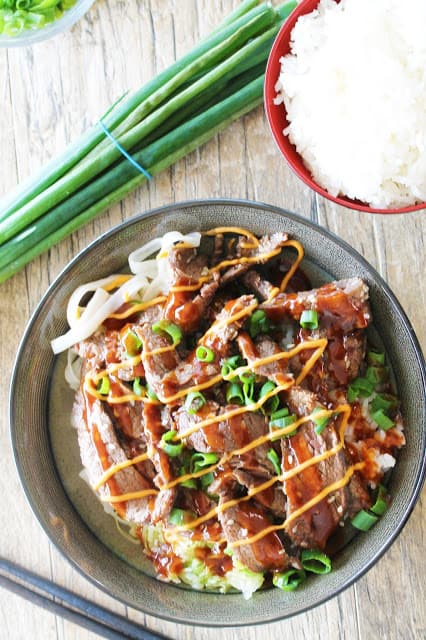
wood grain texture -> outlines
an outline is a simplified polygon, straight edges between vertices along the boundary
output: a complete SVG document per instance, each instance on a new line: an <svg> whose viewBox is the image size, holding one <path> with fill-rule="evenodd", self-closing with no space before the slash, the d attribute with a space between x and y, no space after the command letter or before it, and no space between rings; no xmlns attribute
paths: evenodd
<svg viewBox="0 0 426 640"><path fill-rule="evenodd" d="M2 126L0 130L0 196L34 171L99 118L109 105L126 91L139 86L184 53L211 30L238 2L234 0L98 0L84 18L70 31L31 48L0 50L0 96L2 108ZM1 286L0 359L5 380L9 379L18 345L28 319L50 282L76 253L105 230L139 212L165 204L195 198L222 197L247 198L278 205L315 219L350 243L378 269L400 299L425 349L426 325L424 320L426 259L425 244L426 230L425 213L390 217L357 214L316 199L284 165L272 141L261 106L196 151L30 264L25 270ZM89 583L53 548L33 516L20 487L9 443L7 412L8 391L6 383L0 389L0 445L2 453L1 492L3 496L1 550L4 555L57 582L176 640L250 640L290 638L316 640L389 640L426 638L425 584L425 494L390 552L359 582L328 603L295 618L261 627L237 629L211 629L172 624L127 609ZM97 636L39 609L4 591L0 591L0 639L92 640Z"/></svg>

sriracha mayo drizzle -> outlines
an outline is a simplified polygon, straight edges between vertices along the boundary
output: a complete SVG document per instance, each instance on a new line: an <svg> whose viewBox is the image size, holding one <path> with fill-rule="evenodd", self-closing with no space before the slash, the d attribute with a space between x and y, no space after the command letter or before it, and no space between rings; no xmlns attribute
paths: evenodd
<svg viewBox="0 0 426 640"><path fill-rule="evenodd" d="M170 344L150 350L142 337L138 336L142 343L142 353L121 362L110 363L104 370L88 371L82 384L87 403L95 398L113 405L138 402L176 406L190 394L210 389L216 385L233 379L275 362L287 361L302 353L301 368L296 378L289 374L281 374L275 380L280 382L255 402L242 406L234 407L224 412L205 416L197 422L195 415L193 425L175 435L174 441L184 441L192 435L206 427L228 421L235 417L260 410L272 398L296 385L301 385L330 344L327 338L312 339L300 332L301 342L290 349L255 359L248 365L241 366L225 375L215 372L206 380L171 393L161 396L157 401L144 395L123 391L127 387L112 384L108 394L104 395L97 391L98 382L105 376L112 377L123 368L127 369L141 365L143 357L152 357L175 350L177 345ZM277 248L263 253L259 252L260 242L252 233L238 227L218 227L203 234L209 236L225 233L233 233L245 237L246 241L240 241L240 248L259 251L253 255L227 259L204 271L196 282L184 278L169 289L169 296L160 295L150 301L133 303L123 310L111 315L114 320L123 320L156 305L163 309L164 317L169 317L165 311L170 295L183 294L174 298L191 303L190 292L197 292L206 283L212 281L212 275L226 268L244 264L260 265L280 254L283 247L291 247L297 250L297 257L278 285L271 289L266 305L277 303L277 298L286 298L285 291L304 257L304 249L297 240L286 240ZM293 434L302 426L313 419L312 413L299 418L289 426L273 430L252 440L243 446L224 453L218 461L203 469L185 473L157 487L119 494L114 479L116 473L151 458L148 452L108 467L108 454L105 447L97 446L104 472L93 488L98 491L107 482L111 495L101 497L102 501L114 504L120 512L124 512L126 501L157 495L222 468L233 458L243 455L265 444ZM248 488L245 495L228 500L210 509L203 515L181 525L167 528L170 535L185 531L194 531L228 509L247 502L258 494L269 489L338 454L345 446L344 434L351 414L351 407L347 404L342 404L332 409L321 409L315 413L315 418L339 418L339 440L336 445L298 464L294 467L268 479L260 484ZM292 522L333 493L346 486L356 471L364 469L365 461L349 465L342 477L324 487L281 522L264 528L253 535L233 541L229 546L234 547L251 544L274 532L285 530ZM204 341L230 325L252 315L260 304L255 300L246 307L240 308L228 317L217 319L197 342L202 347ZM289 294L287 305L296 305L296 294ZM194 248L191 244L179 243L180 248ZM318 312L322 314L321 299L318 303ZM272 322L276 312L272 308L271 315ZM163 253L156 258L164 258L168 253ZM92 433L96 440L96 428Z"/></svg>

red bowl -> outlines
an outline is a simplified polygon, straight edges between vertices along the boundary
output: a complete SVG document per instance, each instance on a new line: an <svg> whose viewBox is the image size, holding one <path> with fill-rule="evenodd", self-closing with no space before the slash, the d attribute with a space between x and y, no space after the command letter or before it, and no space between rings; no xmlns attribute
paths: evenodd
<svg viewBox="0 0 426 640"><path fill-rule="evenodd" d="M266 69L264 92L264 104L271 131L278 147L292 170L312 189L324 197L342 206L356 210L371 213L389 214L408 213L426 208L426 202L395 209L378 209L371 207L365 203L342 196L334 197L314 181L310 172L295 147L282 132L288 125L284 104L274 105L276 94L275 86L280 72L280 58L290 52L290 37L294 26L299 17L313 11L319 5L319 0L303 0L289 16L281 28L275 40L270 53Z"/></svg>

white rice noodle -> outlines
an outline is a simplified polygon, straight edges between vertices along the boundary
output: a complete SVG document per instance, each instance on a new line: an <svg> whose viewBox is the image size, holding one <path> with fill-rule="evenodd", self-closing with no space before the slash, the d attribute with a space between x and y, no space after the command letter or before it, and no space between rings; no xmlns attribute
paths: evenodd
<svg viewBox="0 0 426 640"><path fill-rule="evenodd" d="M130 254L128 260L131 271L136 275L128 280L111 295L104 289L112 284L120 276L114 275L82 285L75 290L70 299L67 308L67 319L70 329L67 333L51 341L52 350L57 354L71 347L78 342L87 338L95 332L102 323L124 303L137 296L143 301L149 301L161 293L168 293L171 281L167 256L169 250L177 242L183 242L193 247L199 247L201 236L200 232L194 232L184 235L176 231L166 233L162 238L155 238ZM86 307L82 309L81 304L82 298L89 293L94 293ZM159 254L156 259L147 259L155 253Z"/></svg>
<svg viewBox="0 0 426 640"><path fill-rule="evenodd" d="M142 290L147 286L148 282L145 276L138 274L126 282L118 289L104 301L100 303L98 307L92 306L89 313L83 312L81 316L73 325L68 332L57 338L51 341L51 345L55 355L69 348L78 342L88 338L93 334L102 323L124 303L133 298ZM99 298L103 298L102 294Z"/></svg>
<svg viewBox="0 0 426 640"><path fill-rule="evenodd" d="M64 376L66 381L72 389L76 390L80 387L81 371L82 359L74 352L70 349L67 354L67 364L65 368Z"/></svg>
<svg viewBox="0 0 426 640"><path fill-rule="evenodd" d="M194 232L184 235L176 231L167 232L163 237L156 238L150 241L130 254L128 260L131 271L136 274L141 272L147 259L156 252L160 252L160 255L169 250L171 246L177 242L184 242L194 247L198 247L200 243L201 235L199 232Z"/></svg>

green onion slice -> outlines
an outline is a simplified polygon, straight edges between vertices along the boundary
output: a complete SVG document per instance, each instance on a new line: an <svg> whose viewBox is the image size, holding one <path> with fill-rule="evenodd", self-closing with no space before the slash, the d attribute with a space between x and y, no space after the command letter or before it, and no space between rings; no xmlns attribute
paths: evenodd
<svg viewBox="0 0 426 640"><path fill-rule="evenodd" d="M235 355L224 360L221 369L221 373L222 377L228 376L235 370L244 363L240 355Z"/></svg>
<svg viewBox="0 0 426 640"><path fill-rule="evenodd" d="M147 388L147 396L152 400L158 401L158 397L148 383Z"/></svg>
<svg viewBox="0 0 426 640"><path fill-rule="evenodd" d="M373 506L368 510L378 516L382 516L386 511L388 507L388 496L386 488L380 484L378 487L377 495Z"/></svg>
<svg viewBox="0 0 426 640"><path fill-rule="evenodd" d="M182 332L180 328L176 325L165 319L163 319L152 325L152 329L154 333L159 334L165 334L171 339L171 343L174 347L181 342L182 338Z"/></svg>
<svg viewBox="0 0 426 640"><path fill-rule="evenodd" d="M370 405L372 412L375 412L381 409L386 414L394 410L398 407L398 399L394 396L390 394L377 394L372 401Z"/></svg>
<svg viewBox="0 0 426 640"><path fill-rule="evenodd" d="M330 419L330 415L325 415L317 417L316 418L314 414L324 410L324 409L320 407L316 407L312 412L311 417L312 421L315 425L314 429L317 434L321 434L324 430L328 423Z"/></svg>
<svg viewBox="0 0 426 640"><path fill-rule="evenodd" d="M279 399L278 394L275 394L266 400L266 401L262 406L262 412L266 415L272 414L277 411L279 404ZM260 390L259 395L259 400L263 398L272 391L276 388L276 384L272 381L268 381L263 384Z"/></svg>
<svg viewBox="0 0 426 640"><path fill-rule="evenodd" d="M318 312L315 310L305 310L301 313L300 322L300 326L305 329L313 330L318 328L319 324L318 319Z"/></svg>
<svg viewBox="0 0 426 640"><path fill-rule="evenodd" d="M366 373L366 377L370 382L374 383L375 386L381 383L386 382L389 378L389 372L387 367L381 366L368 366Z"/></svg>
<svg viewBox="0 0 426 640"><path fill-rule="evenodd" d="M191 469L193 473L200 471L214 464L218 461L218 456L214 453L209 453L195 452L191 457Z"/></svg>
<svg viewBox="0 0 426 640"><path fill-rule="evenodd" d="M320 551L316 550L303 550L301 554L301 562L304 569L312 573L319 574L326 574L330 572L332 568L331 559L324 553Z"/></svg>
<svg viewBox="0 0 426 640"><path fill-rule="evenodd" d="M215 353L214 352L211 348L201 345L197 347L196 352L196 358L201 362L205 362L209 363L214 361L215 357Z"/></svg>
<svg viewBox="0 0 426 640"><path fill-rule="evenodd" d="M355 400L359 397L364 397L366 398L373 394L375 388L375 384L366 378L359 377L350 384L348 388L348 398L349 402L353 402Z"/></svg>
<svg viewBox="0 0 426 640"><path fill-rule="evenodd" d="M244 382L243 385L243 389L244 401L245 405L249 405L255 403L254 392L255 392L254 383L252 382Z"/></svg>
<svg viewBox="0 0 426 640"><path fill-rule="evenodd" d="M188 478L188 479L184 481L179 483L179 486L192 489L196 489L197 487L197 482L195 478ZM186 471L185 467L181 467L179 475L183 476L187 474L187 469Z"/></svg>
<svg viewBox="0 0 426 640"><path fill-rule="evenodd" d="M395 426L395 422L385 415L383 409L380 409L370 414L372 419L378 425L380 429L386 431Z"/></svg>
<svg viewBox="0 0 426 640"><path fill-rule="evenodd" d="M379 516L375 514L365 510L360 510L354 517L351 521L351 524L356 528L360 530L365 532L369 530L379 520Z"/></svg>
<svg viewBox="0 0 426 640"><path fill-rule="evenodd" d="M272 464L277 475L281 475L281 468L280 461L278 455L275 450L272 448L267 452L267 457Z"/></svg>
<svg viewBox="0 0 426 640"><path fill-rule="evenodd" d="M239 376L240 381L243 383L251 383L255 381L255 374L250 371L243 371Z"/></svg>
<svg viewBox="0 0 426 640"><path fill-rule="evenodd" d="M244 405L244 395L243 390L240 384L235 382L229 383L226 393L226 399L227 403L231 404L235 404Z"/></svg>
<svg viewBox="0 0 426 640"><path fill-rule="evenodd" d="M185 407L188 413L192 415L196 414L206 403L206 398L201 392L197 391L193 391L188 394L185 401Z"/></svg>
<svg viewBox="0 0 426 640"><path fill-rule="evenodd" d="M138 396L143 396L146 392L146 388L141 384L141 380L140 377L136 377L133 382L133 393Z"/></svg>
<svg viewBox="0 0 426 640"><path fill-rule="evenodd" d="M297 417L294 413L290 415L285 415L281 417L276 417L269 421L269 426L271 431L280 430L289 426L297 421ZM291 437L297 433L297 428L289 433L285 434L286 437ZM272 441L279 439L284 435L279 435L272 439Z"/></svg>
<svg viewBox="0 0 426 640"><path fill-rule="evenodd" d="M249 333L252 338L254 338L261 333L267 333L270 328L270 324L268 318L263 310L258 309L250 316L249 323Z"/></svg>
<svg viewBox="0 0 426 640"><path fill-rule="evenodd" d="M272 421L289 415L289 409L286 407L284 407L272 413L270 417Z"/></svg>
<svg viewBox="0 0 426 640"><path fill-rule="evenodd" d="M102 395L108 395L110 391L110 381L108 376L103 376L98 382L97 387L97 391Z"/></svg>
<svg viewBox="0 0 426 640"><path fill-rule="evenodd" d="M306 579L306 574L304 570L291 569L284 573L275 573L272 580L274 586L275 586L286 592L293 591Z"/></svg>
<svg viewBox="0 0 426 640"><path fill-rule="evenodd" d="M213 472L210 472L200 477L200 481L202 489L204 490L208 488L213 481L214 477L214 476Z"/></svg>
<svg viewBox="0 0 426 640"><path fill-rule="evenodd" d="M368 364L373 366L380 365L378 366L386 364L385 363L385 355L383 352L379 352L374 350L370 350L367 354L367 360Z"/></svg>
<svg viewBox="0 0 426 640"><path fill-rule="evenodd" d="M193 519L194 515L191 511L185 510L178 508L173 508L170 513L169 520L170 523L178 526L190 521Z"/></svg>
<svg viewBox="0 0 426 640"><path fill-rule="evenodd" d="M141 352L143 346L142 342L139 337L135 332L130 329L128 329L125 333L122 338L122 342L125 348L128 357L133 357L137 355Z"/></svg>
<svg viewBox="0 0 426 640"><path fill-rule="evenodd" d="M161 447L168 456L173 457L177 457L182 453L184 446L183 442L174 442L177 435L177 431L168 431L162 435L161 442Z"/></svg>

